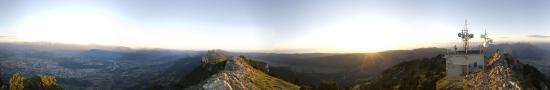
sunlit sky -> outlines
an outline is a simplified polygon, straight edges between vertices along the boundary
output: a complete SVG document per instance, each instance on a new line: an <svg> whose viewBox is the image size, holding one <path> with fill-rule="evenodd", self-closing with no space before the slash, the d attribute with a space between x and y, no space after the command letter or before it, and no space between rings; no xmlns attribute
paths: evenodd
<svg viewBox="0 0 550 90"><path fill-rule="evenodd" d="M241 51L260 51L273 52L280 51L303 52L371 52L400 49L409 49L423 47L444 46L459 41L457 34L461 28L466 18L470 24L470 31L475 34L474 41L480 41L479 35L485 29L496 42L550 42L550 1L544 0L0 0L0 36L3 40L22 41L47 41L74 44L93 44L125 46L139 48L164 48L193 50L218 49Z"/></svg>

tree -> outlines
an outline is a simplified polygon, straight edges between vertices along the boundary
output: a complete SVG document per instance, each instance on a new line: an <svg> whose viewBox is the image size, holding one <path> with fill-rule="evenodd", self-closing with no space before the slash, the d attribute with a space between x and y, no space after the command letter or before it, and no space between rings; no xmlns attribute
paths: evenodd
<svg viewBox="0 0 550 90"><path fill-rule="evenodd" d="M21 74L17 73L15 74L13 74L9 82L10 82L10 90L23 90L24 88L24 83L25 79Z"/></svg>
<svg viewBox="0 0 550 90"><path fill-rule="evenodd" d="M48 75L46 76L42 76L40 79L40 86L45 87L55 87L56 85L56 80L54 76Z"/></svg>
<svg viewBox="0 0 550 90"><path fill-rule="evenodd" d="M60 90L63 88L57 87L57 86L55 77L50 75L42 76L37 76L33 76L30 80L29 79L25 85L28 88L26 89L37 90Z"/></svg>

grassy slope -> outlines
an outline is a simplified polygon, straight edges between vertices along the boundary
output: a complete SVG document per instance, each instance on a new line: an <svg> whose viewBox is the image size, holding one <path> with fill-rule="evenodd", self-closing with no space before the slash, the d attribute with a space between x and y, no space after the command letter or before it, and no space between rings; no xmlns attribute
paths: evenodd
<svg viewBox="0 0 550 90"><path fill-rule="evenodd" d="M253 79L253 83L255 84L264 90L285 89L283 88L299 89L300 87L291 83L285 81L278 78L277 78L270 76L263 72L259 70L253 69L251 69L247 74Z"/></svg>

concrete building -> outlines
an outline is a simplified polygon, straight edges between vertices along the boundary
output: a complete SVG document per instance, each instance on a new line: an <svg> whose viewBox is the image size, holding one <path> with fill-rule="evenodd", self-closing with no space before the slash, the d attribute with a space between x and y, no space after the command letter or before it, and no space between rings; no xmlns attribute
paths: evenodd
<svg viewBox="0 0 550 90"><path fill-rule="evenodd" d="M458 35L462 40L463 41L462 50L456 50L458 49L455 44L454 53L449 53L445 56L446 60L447 80L459 80L463 79L465 75L481 70L486 66L488 54L487 51L492 41L488 36L486 32L482 35L480 36L483 40L483 44L481 45L480 46L478 50L474 50L470 48L470 44L469 39L473 38L474 35L469 33L468 31L467 22L465 22L464 27Z"/></svg>
<svg viewBox="0 0 550 90"><path fill-rule="evenodd" d="M468 53L466 53L462 51L457 51L456 53L447 55L446 56L445 58L447 59L446 63L447 75L447 79L450 80L460 80L464 78L464 76L470 73L481 70L484 67L486 58L485 59L485 55L480 51L472 51Z"/></svg>

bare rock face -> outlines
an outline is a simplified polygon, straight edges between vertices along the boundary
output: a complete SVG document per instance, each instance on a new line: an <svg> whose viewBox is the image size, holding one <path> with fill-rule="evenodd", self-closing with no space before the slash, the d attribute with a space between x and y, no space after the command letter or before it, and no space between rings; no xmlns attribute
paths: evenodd
<svg viewBox="0 0 550 90"><path fill-rule="evenodd" d="M227 59L225 55L224 55L222 50L208 50L206 56L204 56L202 60L203 64L214 64L225 61Z"/></svg>
<svg viewBox="0 0 550 90"><path fill-rule="evenodd" d="M255 69L240 57L233 57L226 62L225 69L219 73L215 74L207 80L205 84L201 86L201 89L208 90L297 90L301 87L287 82L270 76L260 71Z"/></svg>
<svg viewBox="0 0 550 90"><path fill-rule="evenodd" d="M510 56L506 54L502 55L496 54L489 58L490 62L491 61L485 69L481 71L471 74L467 75L462 82L464 85L463 89L474 90L520 90L524 89L531 90L535 89L536 90L548 90L549 88L550 82L544 78L544 76L534 68L526 64L522 64L517 60Z"/></svg>

